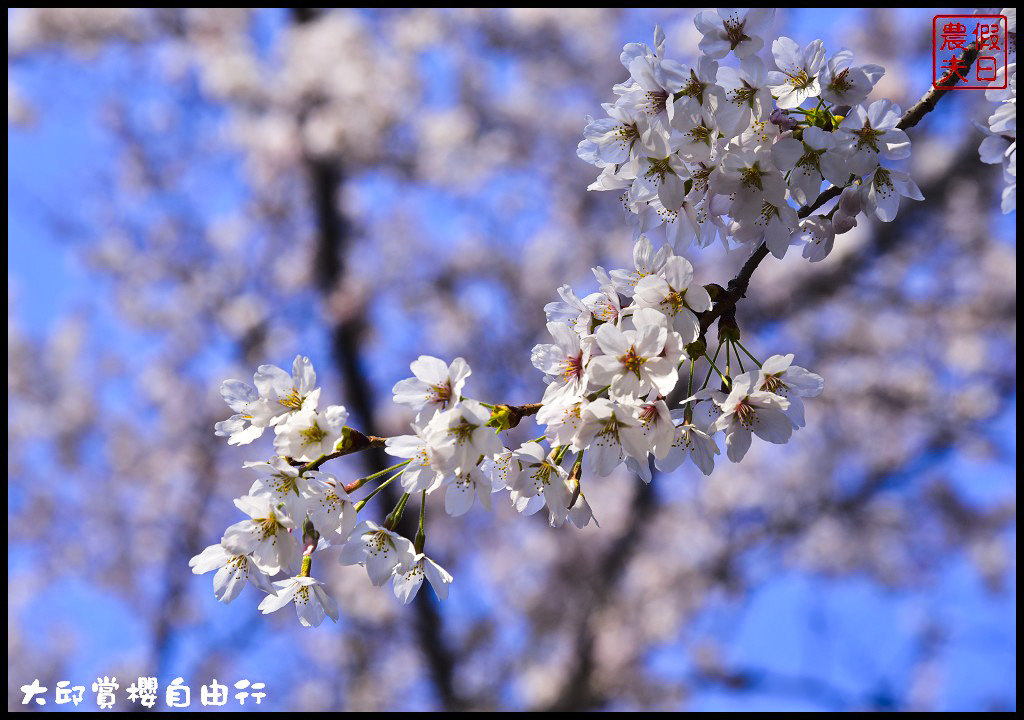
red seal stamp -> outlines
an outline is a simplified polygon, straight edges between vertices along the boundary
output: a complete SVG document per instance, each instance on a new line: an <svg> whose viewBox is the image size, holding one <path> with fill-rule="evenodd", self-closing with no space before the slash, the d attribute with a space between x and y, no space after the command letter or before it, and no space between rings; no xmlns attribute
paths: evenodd
<svg viewBox="0 0 1024 720"><path fill-rule="evenodd" d="M1006 69L1008 61L1008 27L1006 15L936 15L933 19L932 46L933 70L933 86L955 89L974 89L1005 88L1007 82ZM974 63L970 67L964 59L965 52L975 42L979 53Z"/></svg>

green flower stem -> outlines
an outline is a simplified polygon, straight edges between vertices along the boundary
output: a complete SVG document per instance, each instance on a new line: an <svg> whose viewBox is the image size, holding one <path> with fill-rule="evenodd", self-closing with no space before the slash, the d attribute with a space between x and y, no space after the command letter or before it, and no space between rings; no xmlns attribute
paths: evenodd
<svg viewBox="0 0 1024 720"><path fill-rule="evenodd" d="M577 457L571 469L569 476L569 480L573 487L573 492L567 509L571 510L575 505L581 493L581 487L582 465L584 451L581 451Z"/></svg>
<svg viewBox="0 0 1024 720"><path fill-rule="evenodd" d="M587 401L594 401L600 397L610 389L610 385L608 385L594 392L590 393L587 397Z"/></svg>
<svg viewBox="0 0 1024 720"><path fill-rule="evenodd" d="M392 471L403 468L411 462L411 460L407 460L373 474L356 480L351 483L345 485L344 489L347 493L351 493L358 489L370 481L378 478Z"/></svg>
<svg viewBox="0 0 1024 720"><path fill-rule="evenodd" d="M554 452L553 459L555 465L560 464L569 448L569 445L563 445L556 448Z"/></svg>
<svg viewBox="0 0 1024 720"><path fill-rule="evenodd" d="M401 475L400 471L387 479L376 488L365 498L359 502L355 503L354 507L357 513L361 511L372 498L395 479Z"/></svg>
<svg viewBox="0 0 1024 720"><path fill-rule="evenodd" d="M694 374L695 360L691 358L688 376L687 393L686 397L689 398L693 395L693 378ZM689 401L684 409L684 421L689 424L692 420L693 408L693 403Z"/></svg>
<svg viewBox="0 0 1024 720"><path fill-rule="evenodd" d="M402 516L410 495L409 493L403 493L403 494L395 508L388 516L385 521L384 526L389 530L394 530Z"/></svg>
<svg viewBox="0 0 1024 720"><path fill-rule="evenodd" d="M422 553L425 543L425 509L427 493L425 489L421 494L421 500L418 530L414 542L415 551L417 554Z"/></svg>
<svg viewBox="0 0 1024 720"><path fill-rule="evenodd" d="M721 340L715 352L714 359L710 359L711 368L709 370L702 384L700 389L703 390L707 385L709 380L712 373L712 369L716 369L714 363L714 362L718 357L722 344ZM703 357L708 357L706 351Z"/></svg>
<svg viewBox="0 0 1024 720"><path fill-rule="evenodd" d="M706 355L704 356L708 358L711 365L712 369L718 373L722 379L723 383L727 386L732 386L729 377L725 374L722 373L711 358ZM709 375L710 378L710 372Z"/></svg>
<svg viewBox="0 0 1024 720"><path fill-rule="evenodd" d="M739 366L741 375L745 370L739 348L734 346L734 352L736 361ZM734 345L737 341L732 341Z"/></svg>
<svg viewBox="0 0 1024 720"><path fill-rule="evenodd" d="M743 352L747 354L750 358L756 364L758 368L762 368L762 363L758 361L756 357L748 350L743 345L738 339L735 343Z"/></svg>

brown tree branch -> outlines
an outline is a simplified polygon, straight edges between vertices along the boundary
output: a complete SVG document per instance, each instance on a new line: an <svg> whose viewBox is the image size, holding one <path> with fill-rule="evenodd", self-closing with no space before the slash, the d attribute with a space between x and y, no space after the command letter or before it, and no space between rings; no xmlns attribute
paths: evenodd
<svg viewBox="0 0 1024 720"><path fill-rule="evenodd" d="M950 73L941 80L938 85L934 86L913 106L905 113L896 127L903 130L916 126L923 117L934 109L939 100L955 86L960 81L960 77L954 73ZM959 62L964 62L964 71L969 70L976 59L979 52L976 41L967 46L961 58L953 58Z"/></svg>

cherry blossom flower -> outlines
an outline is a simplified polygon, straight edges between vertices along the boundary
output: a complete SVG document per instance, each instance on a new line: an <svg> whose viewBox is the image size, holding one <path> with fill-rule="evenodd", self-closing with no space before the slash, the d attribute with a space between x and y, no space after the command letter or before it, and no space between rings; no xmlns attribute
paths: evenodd
<svg viewBox="0 0 1024 720"><path fill-rule="evenodd" d="M617 103L635 110L643 126L641 134L667 135L672 118L673 108L672 96L682 88L687 78L686 70L678 62L664 58L665 37L659 26L655 32L655 50L641 43L632 43L625 45L619 59L630 74L630 78L627 82L617 85L612 90L621 97Z"/></svg>
<svg viewBox="0 0 1024 720"><path fill-rule="evenodd" d="M726 66L719 70L718 81L725 95L725 101L719 106L717 114L718 125L725 135L726 140L743 133L753 122L769 120L772 104L772 97L767 85L767 71L763 62L756 55L742 60L738 69Z"/></svg>
<svg viewBox="0 0 1024 720"><path fill-rule="evenodd" d="M666 133L653 132L642 137L639 151L639 164L637 176L632 185L629 194L631 202L645 202L657 197L667 210L674 210L680 207L685 196L684 180L687 176L687 169L683 157L676 152L686 139L680 133L670 131Z"/></svg>
<svg viewBox="0 0 1024 720"><path fill-rule="evenodd" d="M627 162L635 145L639 139L638 112L636 108L624 103L602 103L608 117L596 120L587 115L587 124L584 130L584 139L578 144L577 155L586 162L601 167L618 165Z"/></svg>
<svg viewBox="0 0 1024 720"><path fill-rule="evenodd" d="M537 414L537 422L545 427L545 437L552 446L567 445L573 444L582 423L582 412L588 402L583 398L564 394L558 386L550 385L544 395L541 408Z"/></svg>
<svg viewBox="0 0 1024 720"><path fill-rule="evenodd" d="M824 216L814 215L802 221L800 227L800 235L806 241L801 254L811 262L818 262L826 258L833 248L836 233L831 220Z"/></svg>
<svg viewBox="0 0 1024 720"><path fill-rule="evenodd" d="M753 8L749 9L719 9L715 12L707 11L699 12L695 17L695 25L703 36L698 47L704 55L716 59L724 58L731 50L736 57L742 59L754 55L762 49L764 42L761 34L765 32L774 12L773 8Z"/></svg>
<svg viewBox="0 0 1024 720"><path fill-rule="evenodd" d="M646 447L656 459L664 458L671 450L675 437L675 427L669 410L664 398L652 394L645 402L641 403L637 415L640 430L643 436Z"/></svg>
<svg viewBox="0 0 1024 720"><path fill-rule="evenodd" d="M587 191L607 191L612 190L621 192L630 188L638 175L640 163L640 155L634 154L626 161L619 164L603 166L600 175L587 187Z"/></svg>
<svg viewBox="0 0 1024 720"><path fill-rule="evenodd" d="M226 604L237 598L248 581L264 592L272 595L276 592L268 577L258 568L248 554L236 554L227 550L220 542L206 548L200 553L190 559L189 564L194 574L204 574L216 569L213 580L214 594L217 600Z"/></svg>
<svg viewBox="0 0 1024 720"><path fill-rule="evenodd" d="M758 390L766 391L787 399L789 403L786 413L797 429L805 425L802 397L817 397L823 391L824 381L822 377L803 368L792 364L794 353L786 355L774 355L766 359L760 369L757 381L754 387Z"/></svg>
<svg viewBox="0 0 1024 720"><path fill-rule="evenodd" d="M275 365L262 365L257 368L254 381L261 397L265 397L277 412L273 424L279 422L289 413L302 409L315 408L319 395L319 389L315 388L316 376L310 358L299 355L294 359L291 375Z"/></svg>
<svg viewBox="0 0 1024 720"><path fill-rule="evenodd" d="M498 489L508 488L509 477L512 471L512 459L515 451L505 448L502 452L483 460L480 465L481 469L491 478L492 486Z"/></svg>
<svg viewBox="0 0 1024 720"><path fill-rule="evenodd" d="M236 555L251 555L258 568L271 576L289 568L298 551L298 542L289 530L296 527L295 521L286 514L282 505L276 504L270 495L253 496L249 495L234 499L235 506L250 517L228 527L220 541L226 550Z"/></svg>
<svg viewBox="0 0 1024 720"><path fill-rule="evenodd" d="M342 406L334 405L327 407L321 414L312 408L304 408L290 415L285 422L277 427L274 443L275 451L280 455L302 461L311 461L334 451L337 443L341 438L343 430L348 418L348 411Z"/></svg>
<svg viewBox="0 0 1024 720"><path fill-rule="evenodd" d="M326 616L337 622L338 618L338 607L336 602L326 591L322 583L311 577L295 576L285 580L273 582L277 590L277 595L270 595L261 602L258 608L264 615L274 612L293 602L299 621L304 627L318 627Z"/></svg>
<svg viewBox="0 0 1024 720"><path fill-rule="evenodd" d="M708 161L712 156L718 147L720 135L716 117L713 110L704 107L693 101L683 103L678 106L673 121L673 128L680 134L681 138L677 149L689 162Z"/></svg>
<svg viewBox="0 0 1024 720"><path fill-rule="evenodd" d="M412 558L411 562L396 567L393 577L393 587L396 597L406 604L410 603L422 586L424 578L429 582L439 600L447 599L449 586L453 581L452 575L431 559L426 557L422 552Z"/></svg>
<svg viewBox="0 0 1024 720"><path fill-rule="evenodd" d="M512 493L513 504L520 513L531 515L546 506L549 513L549 522L553 527L562 525L568 514L568 507L572 492L568 486L568 473L561 465L553 462L539 442L528 442L514 452L511 463L508 483Z"/></svg>
<svg viewBox="0 0 1024 720"><path fill-rule="evenodd" d="M633 291L639 281L663 268L667 259L672 256L672 250L664 245L654 252L654 247L646 236L642 236L633 246L633 269L615 269L608 273L615 291L629 297L633 297Z"/></svg>
<svg viewBox="0 0 1024 720"><path fill-rule="evenodd" d="M422 429L418 429L414 426L417 431L416 435L404 435L387 438L385 452L396 457L409 459L409 464L403 468L400 481L405 492L414 493L425 490L431 492L437 489L445 479L445 473L441 471L446 465L443 457Z"/></svg>
<svg viewBox="0 0 1024 720"><path fill-rule="evenodd" d="M863 204L859 185L850 185L843 189L832 218L832 226L836 235L845 233L857 225L856 217L862 210Z"/></svg>
<svg viewBox="0 0 1024 720"><path fill-rule="evenodd" d="M909 157L911 152L910 140L904 131L896 127L902 117L900 107L886 99L873 102L867 109L862 105L855 106L842 121L837 132L837 147L846 153L850 172L860 176L866 175L879 165L880 159L891 160L900 160Z"/></svg>
<svg viewBox="0 0 1024 720"><path fill-rule="evenodd" d="M773 161L770 147L760 144L753 147L738 147L731 150L723 159L721 167L721 191L735 194L735 202L747 199L755 203L765 193L773 189L785 191L785 182L781 173L776 167Z"/></svg>
<svg viewBox="0 0 1024 720"><path fill-rule="evenodd" d="M641 320L634 330L621 330L612 324L604 324L597 329L595 336L603 355L593 357L587 369L592 381L599 386L609 385L611 395L618 397L645 394L654 387L664 395L672 391L679 375L676 366L672 360L662 355L668 338L668 331L663 322L651 321L650 308L642 308L633 315L634 322Z"/></svg>
<svg viewBox="0 0 1024 720"><path fill-rule="evenodd" d="M424 430L424 434L434 451L440 465L446 472L477 465L479 457L499 454L503 448L493 428L486 425L491 415L490 411L477 401L467 399L449 410L436 414Z"/></svg>
<svg viewBox="0 0 1024 720"><path fill-rule="evenodd" d="M439 358L423 355L409 365L415 377L399 381L392 390L395 403L408 405L420 413L427 413L427 417L435 411L444 411L457 402L467 379L471 373L471 369L464 359L460 357L453 360L450 366Z"/></svg>
<svg viewBox="0 0 1024 720"><path fill-rule="evenodd" d="M222 397L236 414L227 420L215 424L216 435L229 437L228 444L248 444L260 437L267 427L278 424L290 414L302 409L316 409L320 390L315 388L316 376L309 358L300 355L295 358L291 375L273 365L260 365L254 376L255 388L239 380L226 380L221 387Z"/></svg>
<svg viewBox="0 0 1024 720"><path fill-rule="evenodd" d="M261 397L254 388L239 380L226 380L221 387L221 394L225 401L236 414L225 420L215 424L215 435L228 437L228 445L239 445L248 444L259 438L274 418L274 413L267 399Z"/></svg>
<svg viewBox="0 0 1024 720"><path fill-rule="evenodd" d="M768 72L768 87L776 98L776 105L783 109L791 109L799 107L806 99L819 96L820 92L819 72L824 65L825 55L824 43L820 40L814 40L803 49L789 37L780 37L772 43L772 52L777 70Z"/></svg>
<svg viewBox="0 0 1024 720"><path fill-rule="evenodd" d="M725 431L727 454L731 461L740 462L750 446L752 433L771 443L782 444L789 441L794 427L785 413L789 406L789 401L772 393L753 389L758 376L752 371L733 378L730 393L720 405L722 413L714 425L716 431Z"/></svg>
<svg viewBox="0 0 1024 720"><path fill-rule="evenodd" d="M567 323L547 323L547 329L556 342L552 344L539 344L534 347L531 356L531 363L538 369L545 373L545 381L558 386L565 392L574 395L582 394L587 390L588 382L585 371L591 355L592 338L582 338Z"/></svg>
<svg viewBox="0 0 1024 720"><path fill-rule="evenodd" d="M316 471L309 471L300 476L297 468L282 457L276 456L268 462L249 462L242 464L245 468L253 470L259 475L250 488L249 494L255 496L266 495L272 498L272 503L276 506L283 506L285 513L290 517L298 520L305 516L310 500L323 493L326 482L331 477Z"/></svg>
<svg viewBox="0 0 1024 720"><path fill-rule="evenodd" d="M608 283L602 285L599 291L586 296L583 301L589 312L585 325L577 325L576 330L581 336L589 333L595 324L604 323L618 324L622 315L622 306L618 294L608 279Z"/></svg>
<svg viewBox="0 0 1024 720"><path fill-rule="evenodd" d="M609 274L614 288L619 293L627 297L633 297L636 284L644 277L654 274L661 270L667 260L673 254L668 246L661 246L656 253L651 242L646 236L641 236L634 244L633 252L634 270L620 269L612 270Z"/></svg>
<svg viewBox="0 0 1024 720"><path fill-rule="evenodd" d="M342 484L334 477L325 473L318 473L313 487L319 490L308 499L308 515L317 530L322 533L322 542L329 545L345 542L351 534L357 524L357 512Z"/></svg>
<svg viewBox="0 0 1024 720"><path fill-rule="evenodd" d="M657 274L645 276L637 285L635 293L635 303L638 308L652 308L669 318L673 328L680 334L683 344L688 344L697 338L700 328L698 319L695 313L711 310L711 299L704 287L694 282L693 266L682 256L671 256Z"/></svg>
<svg viewBox="0 0 1024 720"><path fill-rule="evenodd" d="M445 509L448 514L454 516L460 516L468 512L474 502L474 498L478 497L482 506L489 511L491 507L490 495L504 488L504 483L498 483L478 465L473 464L460 467L451 481L447 485L445 491Z"/></svg>
<svg viewBox="0 0 1024 720"><path fill-rule="evenodd" d="M924 199L918 187L908 173L878 165L861 187L861 194L866 212L874 214L878 219L884 222L890 222L895 219L899 207L900 197L906 197L919 201Z"/></svg>
<svg viewBox="0 0 1024 720"><path fill-rule="evenodd" d="M416 555L413 545L409 540L386 528L371 521L363 521L353 532L348 542L342 546L339 562L343 565L364 565L372 583L377 586L383 585L391 576L395 568L401 565L406 566L411 565Z"/></svg>
<svg viewBox="0 0 1024 720"><path fill-rule="evenodd" d="M852 66L853 54L851 50L843 49L833 55L819 72L818 80L821 88L821 98L838 106L854 106L864 101L885 71L881 66L870 64L859 66Z"/></svg>
<svg viewBox="0 0 1024 720"><path fill-rule="evenodd" d="M774 256L780 259L784 257L788 248L792 244L794 235L799 225L799 218L795 209L786 201L784 188L776 177L771 177L764 185L764 192L759 194L746 194L738 196L733 209L736 225L732 233L737 242L758 242L763 241Z"/></svg>
<svg viewBox="0 0 1024 720"><path fill-rule="evenodd" d="M660 236L669 250L684 251L695 241L699 247L707 247L714 241L718 233L718 227L707 211L707 201L685 199L679 209L672 211L667 211L656 197L647 203L639 205L635 214L630 214L630 220L634 227L634 235L647 234Z"/></svg>
<svg viewBox="0 0 1024 720"><path fill-rule="evenodd" d="M695 67L684 68L687 78L685 84L676 94L674 117L680 113L680 104L693 103L706 110L713 111L718 108L725 99L723 90L717 85L718 65L716 60L706 55L702 55L698 59Z"/></svg>
<svg viewBox="0 0 1024 720"><path fill-rule="evenodd" d="M1016 210L1016 62L998 70L995 78L985 92L986 100L1000 103L988 118L987 126L978 126L987 136L982 142L979 148L982 163L1002 164L1005 186L1002 192L1001 209L1004 214ZM1012 34L1015 27L1015 9L1009 8L1003 10L1002 14L1007 15Z"/></svg>
<svg viewBox="0 0 1024 720"><path fill-rule="evenodd" d="M1015 140L996 134L989 134L981 143L979 147L979 155L982 162L988 164L1002 164L1010 147L1015 144Z"/></svg>
<svg viewBox="0 0 1024 720"><path fill-rule="evenodd" d="M679 467L686 458L690 458L704 475L710 475L714 467L714 459L716 455L720 454L720 450L712 437L691 422L686 422L682 410L672 410L673 421L680 421L674 428L670 451L660 458L656 456L655 464L658 469L664 472L670 472Z"/></svg>
<svg viewBox="0 0 1024 720"><path fill-rule="evenodd" d="M647 449L637 416L637 407L635 403L600 398L587 405L582 414L582 422L573 449L585 449L585 465L587 470L601 476L606 476L628 456L636 458L647 458Z"/></svg>
<svg viewBox="0 0 1024 720"><path fill-rule="evenodd" d="M574 505L569 509L567 517L570 522L578 529L582 529L592 522L599 527L599 524L588 501L581 489Z"/></svg>
<svg viewBox="0 0 1024 720"><path fill-rule="evenodd" d="M581 334L589 332L589 328L593 317L592 309L581 299L577 297L569 285L563 285L556 290L561 300L548 303L544 306L544 311L549 322L565 322Z"/></svg>
<svg viewBox="0 0 1024 720"><path fill-rule="evenodd" d="M722 414L722 404L729 395L715 387L710 386L695 393L689 398L683 401L684 406L692 402L692 415L691 422L710 436L716 433L715 424Z"/></svg>
<svg viewBox="0 0 1024 720"><path fill-rule="evenodd" d="M803 129L800 141L794 138L783 138L774 143L771 149L772 160L779 170L789 174L788 185L791 194L796 201L802 205L808 205L818 196L823 179L839 187L845 185L850 175L845 159L840 152L835 150L835 143L832 134L812 126Z"/></svg>

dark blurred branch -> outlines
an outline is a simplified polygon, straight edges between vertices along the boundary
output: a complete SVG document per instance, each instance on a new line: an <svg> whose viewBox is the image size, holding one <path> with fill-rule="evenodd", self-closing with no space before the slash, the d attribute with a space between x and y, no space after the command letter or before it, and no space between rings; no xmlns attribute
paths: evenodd
<svg viewBox="0 0 1024 720"><path fill-rule="evenodd" d="M366 323L360 312L335 321L329 329L332 352L343 382L344 395L351 410L366 432L365 456L368 469L372 474L389 466L382 439L376 435L377 423L369 378L363 366L360 349ZM325 297L333 293L343 276L341 257L348 240L348 224L342 221L335 202L341 182L341 173L325 161L309 160L310 177L316 199L316 214L319 231L317 262L318 285ZM463 705L454 688L454 661L444 642L440 615L428 592L417 594L415 602L420 649L426 659L430 674L443 707L449 710L460 709ZM416 529L412 515L405 515L397 530L407 537L412 537ZM394 504L397 500L388 486L383 492L384 505Z"/></svg>
<svg viewBox="0 0 1024 720"><path fill-rule="evenodd" d="M638 482L628 513L628 522L624 530L608 547L597 562L597 570L590 585L590 592L580 595L585 599L578 605L575 662L555 700L542 711L549 712L578 711L598 708L609 699L592 682L591 675L595 667L594 649L595 635L592 622L611 601L616 587L630 561L640 548L643 528L650 523L657 506L657 497L653 491L653 478L650 483Z"/></svg>
<svg viewBox="0 0 1024 720"><path fill-rule="evenodd" d="M344 180L340 159L307 157L306 164L313 198L318 240L314 269L317 286L324 298L331 298L341 287L344 277L344 258L352 233L351 226L338 207L337 203ZM361 350L365 334L366 320L362 305L340 317L337 311L330 314L329 336L334 359L343 381L344 396L355 417L359 419L366 437L379 440L371 382L362 361ZM454 659L445 642L441 617L429 593L421 591L415 600L420 651L426 659L430 677L443 707L448 710L460 710L464 704L454 685ZM367 466L372 473L388 467L387 457L383 450L383 443L370 441L364 446ZM295 23L313 22L319 13L314 9L301 8L293 10ZM408 538L416 533L416 520L408 513L399 524L397 530ZM384 505L397 501L389 486L384 491Z"/></svg>
<svg viewBox="0 0 1024 720"><path fill-rule="evenodd" d="M796 696L799 700L816 702L832 711L845 711L858 708L878 710L892 710L896 704L890 694L883 688L864 698L856 698L823 679L808 675L790 675L763 668L744 667L732 669L714 667L701 669L690 678L690 684L697 686L717 686L732 692L762 693L768 695Z"/></svg>

